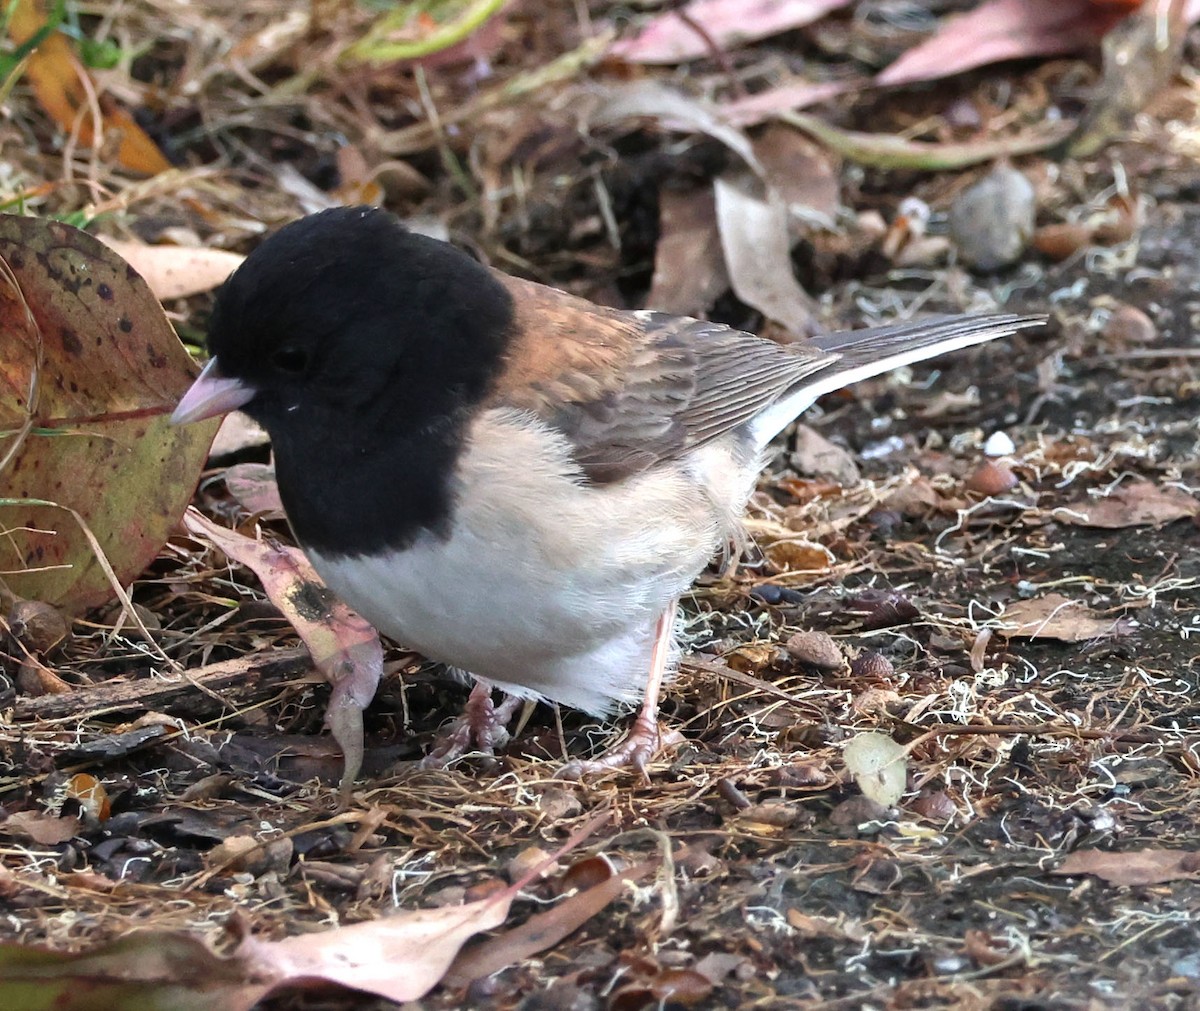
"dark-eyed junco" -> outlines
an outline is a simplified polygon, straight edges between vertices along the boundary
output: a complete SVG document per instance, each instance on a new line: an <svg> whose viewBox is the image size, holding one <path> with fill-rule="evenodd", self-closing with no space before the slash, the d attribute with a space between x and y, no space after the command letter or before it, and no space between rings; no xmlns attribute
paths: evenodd
<svg viewBox="0 0 1200 1011"><path fill-rule="evenodd" d="M489 700L491 684L521 698L547 698L598 715L643 696L643 708L628 740L591 767L643 762L656 745L658 688L670 658L676 601L723 543L735 535L768 443L817 397L885 370L1012 333L1041 319L1011 315L948 316L827 336L785 346L719 324L648 311L630 312L601 307L558 290L489 270L450 245L409 231L387 211L358 207L325 211L290 224L262 244L220 289L208 334L212 359L174 412L174 422L195 421L240 407L262 424L273 440L279 490L295 535L330 588L383 632L407 646L476 676Z"/></svg>

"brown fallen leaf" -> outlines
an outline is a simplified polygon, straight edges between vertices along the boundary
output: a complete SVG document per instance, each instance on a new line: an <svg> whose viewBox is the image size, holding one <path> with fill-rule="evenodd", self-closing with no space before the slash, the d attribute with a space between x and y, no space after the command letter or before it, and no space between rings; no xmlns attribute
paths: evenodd
<svg viewBox="0 0 1200 1011"><path fill-rule="evenodd" d="M764 179L778 193L789 210L791 230L795 239L815 225L833 229L841 206L840 166L836 157L831 151L795 128L777 122L766 127L753 141L753 148L761 166Z"/></svg>
<svg viewBox="0 0 1200 1011"><path fill-rule="evenodd" d="M1059 875L1074 875L1091 874L1111 884L1128 886L1151 885L1181 879L1195 879L1200 877L1200 852L1184 850L1148 849L1120 852L1090 849L1073 851L1052 873Z"/></svg>
<svg viewBox="0 0 1200 1011"><path fill-rule="evenodd" d="M503 969L550 947L569 935L619 897L628 885L642 880L658 867L660 861L648 860L574 895L545 911L536 914L520 926L483 942L459 954L447 971L445 981L449 986L460 986Z"/></svg>
<svg viewBox="0 0 1200 1011"><path fill-rule="evenodd" d="M1158 526L1200 514L1200 501L1180 488L1162 487L1146 481L1135 481L1121 484L1104 497L1092 498L1052 510L1054 520L1072 525L1106 529L1120 529L1139 526Z"/></svg>
<svg viewBox="0 0 1200 1011"><path fill-rule="evenodd" d="M0 823L0 834L21 839L27 838L42 846L58 845L68 841L78 833L80 828L80 819L73 816L61 817L55 816L43 811L16 811Z"/></svg>
<svg viewBox="0 0 1200 1011"><path fill-rule="evenodd" d="M1122 617L1113 618L1093 612L1080 602L1072 600L1058 593L1050 593L1041 597L1014 602L1006 606L1003 615L992 625L999 634L1012 638L1049 639L1067 642L1074 642L1102 637L1130 634L1135 626L1127 619Z"/></svg>
<svg viewBox="0 0 1200 1011"><path fill-rule="evenodd" d="M330 593L300 550L265 540L255 540L211 522L195 508L189 508L183 522L191 534L210 541L228 556L254 570L270 599L291 623L311 653L314 662L333 688L325 720L345 755L346 764L341 785L344 797L361 767L363 755L362 711L372 701L382 675L383 651L377 630Z"/></svg>
<svg viewBox="0 0 1200 1011"><path fill-rule="evenodd" d="M155 245L106 237L101 237L101 241L124 259L140 274L160 301L182 298L211 290L219 286L246 258L241 254L219 249L161 245Z"/></svg>
<svg viewBox="0 0 1200 1011"><path fill-rule="evenodd" d="M656 248L653 278L646 302L647 308L683 315L702 315L730 285L721 248L713 195L710 189L681 192L665 189L660 192L660 237Z"/></svg>
<svg viewBox="0 0 1200 1011"><path fill-rule="evenodd" d="M120 257L91 236L57 221L0 215L0 405L0 463L5 495L0 511L0 571L12 592L78 612L106 603L145 568L171 533L194 489L217 421L182 427L170 426L168 415L197 372L147 285Z"/></svg>
<svg viewBox="0 0 1200 1011"><path fill-rule="evenodd" d="M235 952L254 976L273 981L272 992L292 983L307 984L315 980L347 986L395 1001L417 1000L442 981L456 986L462 977L453 967L464 942L473 935L503 924L514 898L548 866L562 858L596 830L609 817L603 813L578 828L558 850L530 868L515 883L478 901L452 906L401 912L379 919L317 933L302 934L277 941L264 941L247 936ZM553 927L546 932L547 944L531 949L531 953L557 941L608 904L584 901L582 897L603 888L603 884L531 919L536 921L564 906L573 911L591 909L570 930L552 937ZM655 863L647 862L621 875L613 898L628 881L651 871ZM526 955L516 952L496 968L501 968ZM528 934L528 923L511 933Z"/></svg>
<svg viewBox="0 0 1200 1011"><path fill-rule="evenodd" d="M57 1011L94 1011L98 1008L167 1009L174 1011L249 1011L270 989L263 981L249 980L240 960L219 958L197 938L160 931L141 931L83 953L61 952L13 943L0 943L0 1007L50 1009ZM37 994L37 1003L30 1003L30 994Z"/></svg>

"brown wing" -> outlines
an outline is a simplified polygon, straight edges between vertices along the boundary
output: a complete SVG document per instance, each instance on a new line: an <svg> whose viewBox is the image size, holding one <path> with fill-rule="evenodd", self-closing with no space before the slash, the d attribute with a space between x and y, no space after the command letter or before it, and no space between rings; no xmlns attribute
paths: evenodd
<svg viewBox="0 0 1200 1011"><path fill-rule="evenodd" d="M492 403L529 410L562 432L574 445L578 462L591 480L602 483L619 480L716 438L744 423L805 376L826 367L840 356L814 347L787 347L719 324L653 312L627 312L605 308L548 287L498 274L515 298L515 337L506 369L492 396Z"/></svg>

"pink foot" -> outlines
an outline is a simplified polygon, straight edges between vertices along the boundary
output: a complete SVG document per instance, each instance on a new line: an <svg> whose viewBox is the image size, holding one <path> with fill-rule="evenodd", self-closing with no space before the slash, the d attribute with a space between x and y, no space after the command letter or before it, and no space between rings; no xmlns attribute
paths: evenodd
<svg viewBox="0 0 1200 1011"><path fill-rule="evenodd" d="M508 695L498 707L493 703L491 687L476 681L460 717L453 721L445 732L438 735L426 757L420 763L421 768L441 768L468 753L494 754L496 749L509 741L507 726L522 700Z"/></svg>
<svg viewBox="0 0 1200 1011"><path fill-rule="evenodd" d="M676 730L662 728L654 717L641 711L624 739L597 758L589 760L574 760L566 764L558 773L561 778L574 780L615 769L631 768L637 771L644 783L650 783L646 768L647 764L659 750L678 745L684 741L683 735Z"/></svg>

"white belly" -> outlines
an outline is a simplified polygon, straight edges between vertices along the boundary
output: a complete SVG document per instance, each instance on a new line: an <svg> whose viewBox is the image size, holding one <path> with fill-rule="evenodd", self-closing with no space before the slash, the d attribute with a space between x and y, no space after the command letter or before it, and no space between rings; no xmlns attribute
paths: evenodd
<svg viewBox="0 0 1200 1011"><path fill-rule="evenodd" d="M310 551L312 562L332 590L386 634L428 656L497 683L521 695L546 698L597 713L638 697L648 668L653 627L665 608L688 587L726 536L754 477L721 445L703 451L688 470L657 471L603 487L583 486L571 470L568 448L556 434L517 412L492 411L476 424L459 466L456 510L449 538L423 533L411 547L380 557L325 557Z"/></svg>

